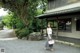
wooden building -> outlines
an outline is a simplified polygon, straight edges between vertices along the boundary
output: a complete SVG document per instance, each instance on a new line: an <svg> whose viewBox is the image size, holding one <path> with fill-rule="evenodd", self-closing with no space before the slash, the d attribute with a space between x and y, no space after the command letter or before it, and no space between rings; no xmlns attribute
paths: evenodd
<svg viewBox="0 0 80 53"><path fill-rule="evenodd" d="M48 8L46 12L44 14L37 16L37 18L44 19L44 18L50 23L51 23L53 30L55 34L54 37L56 37L61 40L72 42L80 44L80 0L48 0Z"/></svg>

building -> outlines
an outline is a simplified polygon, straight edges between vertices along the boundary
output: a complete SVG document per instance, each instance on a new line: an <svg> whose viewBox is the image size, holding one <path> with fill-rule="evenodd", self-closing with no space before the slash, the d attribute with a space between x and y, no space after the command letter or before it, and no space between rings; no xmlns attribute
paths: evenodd
<svg viewBox="0 0 80 53"><path fill-rule="evenodd" d="M72 42L80 44L80 0L48 0L48 9L44 14L37 16L37 18L44 19L44 18L49 22L47 23L51 23L51 25L55 34L54 37L56 37L61 40Z"/></svg>

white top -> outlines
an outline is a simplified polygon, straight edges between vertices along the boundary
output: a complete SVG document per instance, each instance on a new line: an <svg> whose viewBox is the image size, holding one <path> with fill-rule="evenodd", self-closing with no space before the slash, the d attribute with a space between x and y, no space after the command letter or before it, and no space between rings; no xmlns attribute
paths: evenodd
<svg viewBox="0 0 80 53"><path fill-rule="evenodd" d="M47 28L47 34L52 34L52 29L51 28Z"/></svg>

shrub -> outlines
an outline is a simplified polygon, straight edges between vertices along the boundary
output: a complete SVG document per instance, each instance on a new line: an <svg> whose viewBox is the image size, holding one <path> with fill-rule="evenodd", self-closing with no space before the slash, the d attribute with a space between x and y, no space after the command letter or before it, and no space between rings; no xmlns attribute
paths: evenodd
<svg viewBox="0 0 80 53"><path fill-rule="evenodd" d="M30 30L28 28L24 28L22 29L17 29L16 32L17 35L16 36L20 39L22 39L24 37L28 37L29 33L30 35Z"/></svg>

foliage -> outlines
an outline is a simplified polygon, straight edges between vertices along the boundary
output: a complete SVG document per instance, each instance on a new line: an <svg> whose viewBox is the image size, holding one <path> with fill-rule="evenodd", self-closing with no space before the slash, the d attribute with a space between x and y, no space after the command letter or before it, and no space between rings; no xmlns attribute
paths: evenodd
<svg viewBox="0 0 80 53"><path fill-rule="evenodd" d="M18 18L19 18L23 21L26 26L28 26L30 24L28 20L33 18L36 14L36 12L35 14L36 8L38 4L38 0L33 0L35 1L31 0L2 0L3 5L2 6L3 8L8 9L13 12L15 13L13 14L16 14Z"/></svg>
<svg viewBox="0 0 80 53"><path fill-rule="evenodd" d="M4 25L2 24L4 23L0 22L0 30L2 30Z"/></svg>
<svg viewBox="0 0 80 53"><path fill-rule="evenodd" d="M12 27L12 15L13 14L4 16L2 21L4 22L7 27L12 28L11 25Z"/></svg>
<svg viewBox="0 0 80 53"><path fill-rule="evenodd" d="M2 21L2 17L4 16L0 16L0 21Z"/></svg>
<svg viewBox="0 0 80 53"><path fill-rule="evenodd" d="M42 9L37 9L36 15L37 14L38 15L42 14Z"/></svg>
<svg viewBox="0 0 80 53"><path fill-rule="evenodd" d="M34 22L31 24L33 24L33 28L35 29L32 29L36 32L39 32L41 29L46 28L47 24L46 20L45 19L41 20L40 20L36 18Z"/></svg>
<svg viewBox="0 0 80 53"><path fill-rule="evenodd" d="M35 19L35 15L36 16L43 13L46 9L46 4L44 4L48 1L46 0L0 0L0 6L1 4L3 8L7 9L13 13L13 15L6 16L8 18L3 20L6 20L4 22L8 24L5 24L9 27L12 26L13 28L17 28L18 30L17 29L17 34L20 38L24 36L27 36L27 34L33 31L40 31L41 26L42 28L41 24L42 24L41 20L37 19ZM41 6L41 8L37 8L40 4ZM10 17L12 16L12 18ZM25 29L26 28L28 29Z"/></svg>
<svg viewBox="0 0 80 53"><path fill-rule="evenodd" d="M3 16L0 16L0 30L2 30L4 26L4 24L2 20L3 18Z"/></svg>
<svg viewBox="0 0 80 53"><path fill-rule="evenodd" d="M17 18L16 15L15 15L11 13L11 14L4 16L2 20L5 26L9 27L7 28L12 28L17 29L15 28L20 29L25 27L25 26L21 20L22 19Z"/></svg>
<svg viewBox="0 0 80 53"><path fill-rule="evenodd" d="M28 28L22 28L24 29L20 29L16 30L17 37L20 39L24 38L22 37L27 37L28 36L30 32Z"/></svg>

